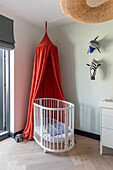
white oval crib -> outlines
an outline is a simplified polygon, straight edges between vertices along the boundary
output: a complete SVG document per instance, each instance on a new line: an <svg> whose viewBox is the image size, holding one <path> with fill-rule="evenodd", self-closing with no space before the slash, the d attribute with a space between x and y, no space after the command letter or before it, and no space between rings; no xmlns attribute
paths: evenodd
<svg viewBox="0 0 113 170"><path fill-rule="evenodd" d="M44 152L48 151L53 152L64 152L69 150L73 148L74 144L74 109L75 105L69 102L51 98L38 98L40 99L36 99L34 103L34 137L35 141L44 149Z"/></svg>

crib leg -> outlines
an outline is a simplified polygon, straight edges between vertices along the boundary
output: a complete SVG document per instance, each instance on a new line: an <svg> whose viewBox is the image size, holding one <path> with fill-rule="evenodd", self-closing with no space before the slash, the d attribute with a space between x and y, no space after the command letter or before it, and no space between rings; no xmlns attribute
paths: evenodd
<svg viewBox="0 0 113 170"><path fill-rule="evenodd" d="M47 153L47 150L44 150L44 153Z"/></svg>

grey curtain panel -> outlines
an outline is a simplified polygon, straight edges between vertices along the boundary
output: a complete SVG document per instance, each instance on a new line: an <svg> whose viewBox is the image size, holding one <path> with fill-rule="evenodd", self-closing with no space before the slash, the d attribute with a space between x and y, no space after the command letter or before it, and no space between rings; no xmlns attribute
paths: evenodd
<svg viewBox="0 0 113 170"><path fill-rule="evenodd" d="M10 19L0 14L0 48L10 49L14 49L15 45L13 44L15 44L14 35L13 24L13 20Z"/></svg>

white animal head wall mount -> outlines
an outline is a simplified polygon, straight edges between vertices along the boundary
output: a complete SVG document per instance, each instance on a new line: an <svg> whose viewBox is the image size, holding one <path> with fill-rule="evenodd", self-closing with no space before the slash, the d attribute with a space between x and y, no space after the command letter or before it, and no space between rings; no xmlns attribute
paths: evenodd
<svg viewBox="0 0 113 170"><path fill-rule="evenodd" d="M92 64L88 64L86 65L90 67L90 76L91 80L95 80L96 72L97 68L100 66L101 66L102 63L98 63L100 62L98 61L94 59L93 59L91 63Z"/></svg>
<svg viewBox="0 0 113 170"><path fill-rule="evenodd" d="M94 53L92 52L96 49L101 53L99 48L100 46L99 42L97 40L99 36L98 35L95 39L90 41L89 44L89 48L87 52L88 53Z"/></svg>

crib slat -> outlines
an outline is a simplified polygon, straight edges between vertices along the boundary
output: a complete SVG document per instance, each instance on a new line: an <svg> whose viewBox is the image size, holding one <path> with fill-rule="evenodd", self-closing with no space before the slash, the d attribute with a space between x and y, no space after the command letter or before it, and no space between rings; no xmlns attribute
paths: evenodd
<svg viewBox="0 0 113 170"><path fill-rule="evenodd" d="M71 130L71 109L69 109L69 127Z"/></svg>
<svg viewBox="0 0 113 170"><path fill-rule="evenodd" d="M57 101L57 150L60 149L58 147L59 146L58 143L59 145L58 141L59 143L58 139L59 135L58 132L59 120L59 109L58 111L59 107L59 101Z"/></svg>
<svg viewBox="0 0 113 170"><path fill-rule="evenodd" d="M52 108L54 108L54 100L52 100Z"/></svg>
<svg viewBox="0 0 113 170"><path fill-rule="evenodd" d="M54 142L54 110L53 113L53 149L55 149Z"/></svg>
<svg viewBox="0 0 113 170"><path fill-rule="evenodd" d="M68 119L69 114L69 110L67 110L67 124L66 122L67 130L67 148L68 146L69 137L68 134L68 125L69 117Z"/></svg>
<svg viewBox="0 0 113 170"><path fill-rule="evenodd" d="M39 103L42 107L42 99L41 100L40 98Z"/></svg>
<svg viewBox="0 0 113 170"><path fill-rule="evenodd" d="M69 109L69 123L70 135L70 144L72 147L72 109Z"/></svg>
<svg viewBox="0 0 113 170"><path fill-rule="evenodd" d="M45 108L44 110L44 148L45 146Z"/></svg>
<svg viewBox="0 0 113 170"><path fill-rule="evenodd" d="M35 133L36 121L35 123L36 119L35 116L36 118L35 111L35 104L33 107L34 119L34 136L35 138Z"/></svg>
<svg viewBox="0 0 113 170"><path fill-rule="evenodd" d="M47 143L46 141L47 147L48 149L48 110L46 110L46 137Z"/></svg>
<svg viewBox="0 0 113 170"><path fill-rule="evenodd" d="M41 144L42 146L43 138L43 110L44 109L40 108L40 128L41 140Z"/></svg>
<svg viewBox="0 0 113 170"><path fill-rule="evenodd" d="M57 151L58 149L58 132L59 120L59 110L57 110Z"/></svg>
<svg viewBox="0 0 113 170"><path fill-rule="evenodd" d="M41 109L39 108L37 108L37 114L39 117L39 132L40 136L39 134L40 138L40 144L41 142L41 138L42 140L41 135ZM40 98L39 103L42 107L42 99L41 100ZM39 112L38 113L38 111L39 111Z"/></svg>
<svg viewBox="0 0 113 170"><path fill-rule="evenodd" d="M72 128L73 140L72 139L73 142L73 146L74 144L74 108L72 108Z"/></svg>
<svg viewBox="0 0 113 170"><path fill-rule="evenodd" d="M36 116L36 122L35 121L37 127L39 127L39 130L40 130L40 119L39 119L40 118L40 112L38 107L35 108L35 111L36 111L35 117ZM40 131L39 131L40 132Z"/></svg>
<svg viewBox="0 0 113 170"><path fill-rule="evenodd" d="M67 149L67 144L68 132L67 127L68 129L67 118L67 110L65 110L65 149Z"/></svg>
<svg viewBox="0 0 113 170"><path fill-rule="evenodd" d="M51 108L53 108L52 103L52 99L51 102Z"/></svg>
<svg viewBox="0 0 113 170"><path fill-rule="evenodd" d="M61 151L62 149L62 111L60 112L61 120Z"/></svg>
<svg viewBox="0 0 113 170"><path fill-rule="evenodd" d="M49 119L50 131L50 150L51 148L51 110L49 110Z"/></svg>
<svg viewBox="0 0 113 170"><path fill-rule="evenodd" d="M47 98L46 101L46 107L48 107L47 102Z"/></svg>

